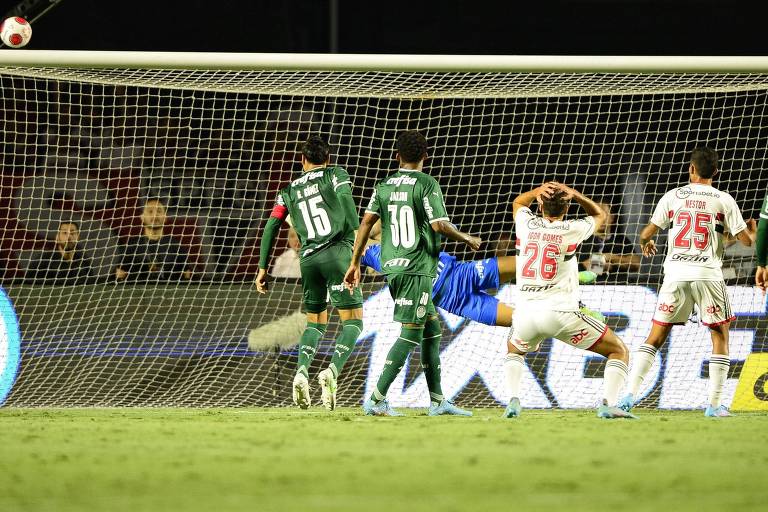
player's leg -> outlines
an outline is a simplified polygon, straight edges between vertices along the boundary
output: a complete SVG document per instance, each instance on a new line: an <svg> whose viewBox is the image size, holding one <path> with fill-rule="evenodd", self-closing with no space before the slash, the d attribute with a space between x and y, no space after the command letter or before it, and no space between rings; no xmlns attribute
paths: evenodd
<svg viewBox="0 0 768 512"><path fill-rule="evenodd" d="M604 323L580 311L554 312L559 319L560 330L555 334L555 338L573 347L594 352L607 358L603 381L603 396L596 415L601 418L635 418L632 414L615 406L620 389L624 386L628 372L629 350L620 338Z"/></svg>
<svg viewBox="0 0 768 512"><path fill-rule="evenodd" d="M709 404L704 414L709 417L725 417L731 415L727 408L721 404L721 398L724 385L727 378L730 366L730 359L728 351L729 341L729 333L730 321L723 324L709 326L713 347L712 354L709 361Z"/></svg>
<svg viewBox="0 0 768 512"><path fill-rule="evenodd" d="M369 415L379 415L396 416L400 415L389 406L385 398L389 388L404 365L408 356L413 349L421 344L424 328L427 318L427 309L425 305L431 300L431 280L424 276L398 275L389 275L388 282L390 293L395 302L394 315L394 320L402 324L400 335L397 339L388 353L385 365L370 398L364 402L363 407L364 412Z"/></svg>
<svg viewBox="0 0 768 512"><path fill-rule="evenodd" d="M721 402L722 391L730 369L729 344L729 330L731 321L735 318L733 314L725 283L721 281L701 281L691 283L692 293L699 307L702 323L709 328L712 342L712 352L709 363L709 404L705 411L705 417L726 417L731 415L727 408Z"/></svg>
<svg viewBox="0 0 768 512"><path fill-rule="evenodd" d="M605 326L603 333L596 343L588 349L607 358L603 379L604 383L603 403L609 407L616 404L620 390L624 387L628 377L629 351L623 341L609 328Z"/></svg>
<svg viewBox="0 0 768 512"><path fill-rule="evenodd" d="M307 317L307 325L300 339L297 370L293 383L293 401L304 410L311 405L308 372L311 363L316 353L318 343L325 333L328 319L327 308L327 290L325 281L317 267L313 264L313 260L302 262L301 267L304 306Z"/></svg>
<svg viewBox="0 0 768 512"><path fill-rule="evenodd" d="M541 318L537 318L533 315L525 315L521 316L510 331L507 342L507 355L504 362L504 368L509 399L508 405L504 411L503 418L515 418L520 416L521 412L521 402L520 404L522 378L526 367L525 360L525 354L537 350L541 341L552 334L546 329L553 324L550 312L544 312Z"/></svg>
<svg viewBox="0 0 768 512"><path fill-rule="evenodd" d="M495 257L499 276L497 286L503 283L511 282L515 279L516 271L516 256L504 256L496 258Z"/></svg>
<svg viewBox="0 0 768 512"><path fill-rule="evenodd" d="M328 284L328 291L332 305L338 309L343 328L335 340L334 352L329 367L317 374L321 389L321 397L323 405L330 410L334 410L336 403L337 379L344 365L351 354L363 328L362 294L359 288L355 289L351 294L344 288L343 281L344 274L351 258L351 249L343 245L328 247L322 254L323 258L323 273Z"/></svg>
<svg viewBox="0 0 768 512"><path fill-rule="evenodd" d="M626 411L630 410L636 401L644 379L652 366L658 351L666 341L674 325L683 325L691 314L694 302L690 290L690 283L669 281L665 280L659 292L659 297L656 309L653 317L651 330L645 342L634 352L632 365L628 381L628 393L619 401L619 406Z"/></svg>
<svg viewBox="0 0 768 512"><path fill-rule="evenodd" d="M444 397L441 385L440 349L442 334L442 326L436 313L436 308L430 303L428 310L430 314L425 326L421 346L421 359L430 396L430 406L428 412L429 416L449 415L472 416L472 412L458 407Z"/></svg>

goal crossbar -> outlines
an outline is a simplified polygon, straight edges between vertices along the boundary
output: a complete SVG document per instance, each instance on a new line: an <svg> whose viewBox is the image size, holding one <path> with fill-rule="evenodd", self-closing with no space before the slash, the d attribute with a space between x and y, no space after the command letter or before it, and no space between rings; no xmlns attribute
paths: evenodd
<svg viewBox="0 0 768 512"><path fill-rule="evenodd" d="M490 55L404 55L348 54L163 52L71 51L45 50L0 50L0 66L15 67L179 69L236 70L371 71L473 72L596 73L768 73L768 56L587 56L531 55L498 56Z"/></svg>

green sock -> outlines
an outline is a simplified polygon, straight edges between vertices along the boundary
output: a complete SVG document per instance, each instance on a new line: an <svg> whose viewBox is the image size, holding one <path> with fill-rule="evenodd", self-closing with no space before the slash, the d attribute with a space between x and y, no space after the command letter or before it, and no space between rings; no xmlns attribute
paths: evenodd
<svg viewBox="0 0 768 512"><path fill-rule="evenodd" d="M421 342L421 358L426 380L430 395L431 402L436 403L440 403L444 398L441 386L440 345L442 334L442 328L439 319L435 318L427 321L424 330L423 338Z"/></svg>
<svg viewBox="0 0 768 512"><path fill-rule="evenodd" d="M330 365L330 368L336 378L337 377L350 355L354 347L358 337L362 333L363 324L362 320L354 319L342 321L342 330L340 334L336 339L335 348Z"/></svg>
<svg viewBox="0 0 768 512"><path fill-rule="evenodd" d="M301 373L308 378L308 368L315 355L318 342L324 335L326 328L326 324L313 323L309 322L300 339L297 373Z"/></svg>
<svg viewBox="0 0 768 512"><path fill-rule="evenodd" d="M377 403L384 399L390 386L404 365L409 354L415 347L419 345L423 336L423 328L408 328L403 326L399 337L387 355L387 359L384 368L371 397L372 400Z"/></svg>

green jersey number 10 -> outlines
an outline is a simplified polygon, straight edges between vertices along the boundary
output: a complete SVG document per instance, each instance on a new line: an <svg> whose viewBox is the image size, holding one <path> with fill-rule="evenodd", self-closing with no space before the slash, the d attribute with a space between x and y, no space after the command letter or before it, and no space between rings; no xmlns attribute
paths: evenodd
<svg viewBox="0 0 768 512"><path fill-rule="evenodd" d="M320 203L323 199L322 196L314 196L305 201L298 202L298 206L301 211L304 223L307 230L307 237L312 240L318 236L325 236L331 233L331 223L327 213Z"/></svg>
<svg viewBox="0 0 768 512"><path fill-rule="evenodd" d="M396 247L411 248L415 246L416 242L416 233L413 209L408 205L399 206L390 204L388 207L392 245Z"/></svg>

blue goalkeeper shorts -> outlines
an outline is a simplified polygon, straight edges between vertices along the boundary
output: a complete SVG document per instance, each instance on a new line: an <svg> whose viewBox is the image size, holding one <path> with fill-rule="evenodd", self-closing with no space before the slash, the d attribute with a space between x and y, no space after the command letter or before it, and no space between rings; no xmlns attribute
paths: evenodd
<svg viewBox="0 0 768 512"><path fill-rule="evenodd" d="M439 290L435 290L434 305L456 315L488 325L495 325L497 317L498 299L482 291L489 289L498 289L500 279L497 258L457 263L450 268Z"/></svg>

